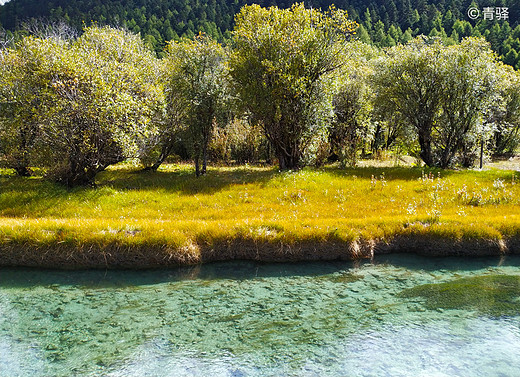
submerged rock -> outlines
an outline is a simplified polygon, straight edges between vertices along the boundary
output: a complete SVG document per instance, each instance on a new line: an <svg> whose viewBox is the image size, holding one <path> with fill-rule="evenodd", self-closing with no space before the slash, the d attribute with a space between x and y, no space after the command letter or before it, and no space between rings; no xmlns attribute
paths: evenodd
<svg viewBox="0 0 520 377"><path fill-rule="evenodd" d="M401 292L399 296L407 298L423 298L425 307L432 310L447 309L464 309L475 310L481 313L492 317L511 316L520 315L520 276L512 275L485 275L464 278L437 284L426 284L407 289Z"/></svg>

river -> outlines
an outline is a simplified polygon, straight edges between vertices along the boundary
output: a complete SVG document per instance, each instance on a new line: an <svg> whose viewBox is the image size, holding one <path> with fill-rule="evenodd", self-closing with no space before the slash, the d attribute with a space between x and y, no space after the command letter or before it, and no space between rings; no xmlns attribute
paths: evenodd
<svg viewBox="0 0 520 377"><path fill-rule="evenodd" d="M371 262L331 262L288 264L262 264L250 262L216 263L172 270L120 271L66 271L8 268L0 269L0 376L207 376L211 377L232 376L520 376L520 284L504 287L520 276L520 257L474 259L450 258L427 258L404 254L381 256ZM428 297L429 292L439 292L427 284L443 284L454 281L469 282L461 302L459 290L451 297L442 287L440 296ZM497 289L479 285L483 276L497 279ZM504 283L500 277L511 279Z"/></svg>

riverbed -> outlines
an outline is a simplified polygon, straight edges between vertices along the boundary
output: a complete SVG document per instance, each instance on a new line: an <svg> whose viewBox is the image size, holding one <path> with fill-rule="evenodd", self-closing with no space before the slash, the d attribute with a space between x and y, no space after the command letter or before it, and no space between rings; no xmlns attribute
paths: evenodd
<svg viewBox="0 0 520 377"><path fill-rule="evenodd" d="M248 262L225 262L165 270L127 271L66 271L11 268L0 268L0 376L235 376L520 376L520 302L517 296L520 286L510 285L504 297L502 276L514 281L520 277L520 256L478 258L431 258L402 254L376 257L374 261L271 264ZM485 296L476 296L477 303L466 297L458 307L460 292L448 300L442 295L432 301L428 294L432 285L446 284L447 291L457 281L472 283L471 292L486 292ZM480 285L483 277L497 278L497 291Z"/></svg>

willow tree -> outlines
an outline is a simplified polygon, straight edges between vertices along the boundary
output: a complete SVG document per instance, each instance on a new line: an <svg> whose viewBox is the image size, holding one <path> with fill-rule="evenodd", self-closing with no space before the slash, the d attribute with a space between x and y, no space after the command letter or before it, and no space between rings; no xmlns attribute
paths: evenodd
<svg viewBox="0 0 520 377"><path fill-rule="evenodd" d="M39 56L30 48L32 44L27 38L15 48L5 48L0 51L0 155L3 166L14 169L21 176L30 176L31 156L38 134L39 109L41 105L40 91L42 86L37 76L31 72L27 65L32 64L33 69L38 69L41 63L41 55ZM53 48L58 51L63 46L55 41L51 41Z"/></svg>
<svg viewBox="0 0 520 377"><path fill-rule="evenodd" d="M167 148L173 141L170 136L180 128L193 158L197 176L205 174L208 156L208 147L214 126L224 113L227 95L227 82L226 52L222 46L205 34L200 34L193 39L170 43L167 49L166 59L165 87L168 122L163 143L163 150L159 159L158 163L162 162L169 152ZM154 166L158 166L157 162Z"/></svg>
<svg viewBox="0 0 520 377"><path fill-rule="evenodd" d="M490 109L486 121L488 128L492 130L492 152L496 155L500 155L506 153L515 153L520 143L520 72L516 71L510 66L504 65L501 70L501 77L498 97L496 103Z"/></svg>
<svg viewBox="0 0 520 377"><path fill-rule="evenodd" d="M432 153L432 131L440 113L444 88L441 86L442 74L434 63L440 59L442 46L436 42L432 45L424 43L421 39L417 39L405 46L401 45L388 50L388 56L380 59L375 69L374 85L376 96L376 106L385 109L385 113L389 116L395 112L402 114L403 119L410 123L416 130L419 144L421 149L420 156L426 165L430 166L434 165L434 157Z"/></svg>
<svg viewBox="0 0 520 377"><path fill-rule="evenodd" d="M296 4L288 9L280 9L276 7L263 8L258 5L244 6L236 17L236 24L233 32L234 50L230 60L230 73L236 90L243 106L250 116L252 123L260 124L278 159L280 169L292 169L301 167L303 154L314 136L324 130L327 122L332 115L332 84L331 74L344 63L338 57L347 47L347 42L355 32L356 23L347 19L347 12L332 8L325 12L314 9L305 9L304 4Z"/></svg>
<svg viewBox="0 0 520 377"><path fill-rule="evenodd" d="M498 66L496 56L483 39L467 38L459 45L445 46L438 40L419 37L407 45L395 47L387 51L387 56L381 59L375 68L374 85L376 96L376 107L383 109L387 117L392 117L398 113L401 120L407 122L415 129L420 149L420 156L426 165L433 166L447 167L457 161L467 165L472 164L478 131L478 126L497 89L496 71Z"/></svg>
<svg viewBox="0 0 520 377"><path fill-rule="evenodd" d="M445 49L442 70L444 93L442 111L439 122L434 126L437 149L436 155L439 166L446 167L458 162L465 167L471 167L478 155L478 149L479 141L483 138L481 126L485 114L494 101L499 90L500 82L499 77L500 65L496 55L491 49L489 43L483 39L467 38L458 45L449 46Z"/></svg>
<svg viewBox="0 0 520 377"><path fill-rule="evenodd" d="M11 144L21 143L20 133L27 125L31 126L34 137L28 147L33 165L40 165L46 168L50 177L69 186L92 183L97 172L116 162L135 155L139 145L139 140L155 132L155 120L162 114L162 90L157 84L155 73L156 58L143 44L139 37L117 29L92 27L85 30L83 35L76 40L63 40L56 37L42 38L26 37L16 46L12 65L12 74L1 83L10 99L9 106L16 112L9 123Z"/></svg>
<svg viewBox="0 0 520 377"><path fill-rule="evenodd" d="M329 141L331 148L332 156L337 157L341 165L355 166L357 158L357 153L360 147L362 148L372 136L371 128L372 104L372 93L369 82L372 67L368 62L379 54L377 49L362 42L355 41L350 44L347 56L343 58L347 63L338 71L336 89L333 98L334 117L331 123L329 134Z"/></svg>

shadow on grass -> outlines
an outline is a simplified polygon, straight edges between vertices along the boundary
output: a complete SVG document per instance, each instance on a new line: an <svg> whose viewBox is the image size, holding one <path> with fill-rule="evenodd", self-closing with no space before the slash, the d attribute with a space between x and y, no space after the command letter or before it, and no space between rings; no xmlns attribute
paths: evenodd
<svg viewBox="0 0 520 377"><path fill-rule="evenodd" d="M26 214L32 217L43 216L48 210L65 203L69 200L85 202L93 201L104 195L111 195L114 191L153 190L172 192L178 192L183 195L212 194L236 184L242 184L257 183L264 184L279 174L276 169L262 169L234 168L230 169L210 168L207 175L197 178L190 169L182 167L176 170L158 172L134 170L109 170L98 174L96 178L96 187L82 187L68 188L62 185L47 181L41 177L24 177L12 176L8 178L0 178L0 216L18 216Z"/></svg>
<svg viewBox="0 0 520 377"><path fill-rule="evenodd" d="M91 187L76 187L71 189L59 184L47 181L41 177L22 177L14 176L7 179L0 178L0 216L16 216L20 214L20 211L24 213L30 208L30 216L38 216L57 205L67 201L69 197L73 196L75 200L79 200L86 201L98 198L104 194L103 190L97 190Z"/></svg>
<svg viewBox="0 0 520 377"><path fill-rule="evenodd" d="M179 192L186 195L205 194L211 194L222 190L232 185L257 183L264 184L279 174L275 168L269 169L251 169L245 167L241 168L210 168L206 175L197 178L192 171L184 168L167 171L109 171L101 173L97 179L98 187L109 186L118 190L140 190L159 189L171 192Z"/></svg>
<svg viewBox="0 0 520 377"><path fill-rule="evenodd" d="M114 191L151 190L177 192L183 195L212 194L234 185L251 184L267 185L269 181L290 173L280 173L277 168L237 167L210 167L206 175L198 178L194 174L192 168L185 165L169 166L164 170L154 171L144 171L127 168L109 170L98 174L96 178L96 187L78 187L70 189L58 184L36 177L0 176L0 216L17 216L25 214L35 217L44 215L47 210L63 204L69 200L86 202L95 200L104 195L111 195ZM413 181L425 174L444 178L457 173L457 171L431 168L401 167L364 167L343 169L331 166L319 169L305 168L311 171L320 171L334 176L348 178L354 176L369 180L373 176L379 180L383 175L386 181L399 180ZM504 171L465 171L464 175L473 178L481 177L492 181L498 177L511 180L511 173Z"/></svg>

